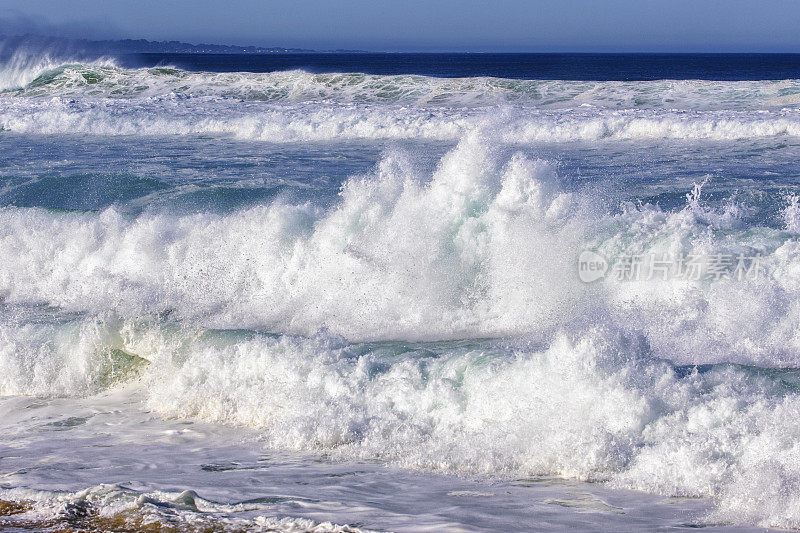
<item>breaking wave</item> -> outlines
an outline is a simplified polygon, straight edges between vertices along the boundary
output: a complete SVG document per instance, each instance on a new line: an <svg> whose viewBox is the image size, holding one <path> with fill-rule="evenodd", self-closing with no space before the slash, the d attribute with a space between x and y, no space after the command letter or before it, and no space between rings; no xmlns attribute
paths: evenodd
<svg viewBox="0 0 800 533"><path fill-rule="evenodd" d="M223 136L252 141L276 142L372 140L437 140L453 142L470 133L478 133L496 142L515 143L533 143L595 141L623 141L657 139L726 141L800 136L800 112L790 109L769 113L751 112L620 110L576 110L560 111L501 107L490 110L412 109L399 106L302 104L262 105L244 105L215 100L184 101L170 97L125 102L104 100L92 101L57 98L42 100L0 98L0 131L31 134L70 134L159 136L168 135Z"/></svg>
<svg viewBox="0 0 800 533"><path fill-rule="evenodd" d="M5 96L44 97L96 97L124 99L173 95L188 97L217 97L240 100L262 101L350 103L377 103L422 106L475 106L511 103L551 108L578 107L584 105L615 109L647 108L670 109L746 109L768 107L796 106L800 101L800 80L726 82L694 80L665 80L645 82L535 80L521 80L485 77L457 78L440 78L415 75L372 75L360 73L313 73L297 70L262 73L233 72L217 73L185 71L167 66L154 68L124 69L117 66L109 58L88 63L71 63L45 56L17 54L0 69L0 89Z"/></svg>
<svg viewBox="0 0 800 533"><path fill-rule="evenodd" d="M519 154L507 158L479 137L469 137L444 156L433 174L421 175L411 156L402 150L389 151L371 174L353 177L342 186L339 202L330 208L281 200L228 213L203 212L186 216L150 211L134 216L111 206L100 212L67 212L11 207L0 208L0 255L16 259L0 263L0 295L8 305L46 305L72 312L101 314L111 309L123 318L167 313L218 328L240 327L309 336L322 329L352 340L393 339L416 340L492 337L554 331L575 321L615 321L646 331L651 344L664 356L691 360L698 353L717 361L740 354L742 364L795 365L798 351L798 247L792 203L781 211L784 227L763 226L747 204L703 205L696 199L674 212L649 204L610 209L593 195L566 191L551 164ZM673 280L588 285L578 282L575 260L584 249L595 249L609 257L627 253L760 255L769 277L758 279L722 279L710 284ZM740 310L740 301L749 301L749 309Z"/></svg>
<svg viewBox="0 0 800 533"><path fill-rule="evenodd" d="M0 263L0 292L5 310L0 328L0 394L89 395L123 381L140 380L151 408L166 417L192 417L259 428L270 447L322 451L340 458L377 459L405 467L497 476L564 476L676 496L711 497L718 503L711 519L798 527L800 464L796 459L800 337L800 249L791 200L782 212L786 227L760 227L748 221L746 205L704 206L698 189L684 208L670 212L648 205L610 211L579 192L565 192L550 164L516 155L503 160L482 139L469 137L446 155L431 176L420 176L404 152L388 152L371 176L354 176L342 189L340 202L330 209L281 202L228 214L166 215L146 212L131 219L111 208L96 214L7 207L0 210L0 256L17 259ZM604 252L762 253L767 274L761 279L580 283L575 259L586 246ZM56 307L57 322L37 321L30 313ZM768 500L761 486L777 486Z"/></svg>
<svg viewBox="0 0 800 533"><path fill-rule="evenodd" d="M23 489L0 489L0 517L0 525L10 529L47 531L76 530L89 532L118 531L164 531L185 532L208 531L265 531L295 533L368 533L366 529L300 518L271 516L269 506L253 502L225 505L203 499L191 490L181 492L139 491L119 485L105 484L74 492L57 492Z"/></svg>

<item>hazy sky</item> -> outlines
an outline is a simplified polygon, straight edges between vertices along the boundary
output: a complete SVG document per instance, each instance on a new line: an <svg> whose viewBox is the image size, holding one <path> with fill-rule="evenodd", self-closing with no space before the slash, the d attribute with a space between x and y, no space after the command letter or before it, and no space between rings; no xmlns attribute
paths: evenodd
<svg viewBox="0 0 800 533"><path fill-rule="evenodd" d="M267 0L134 0L0 0L0 31L9 27L91 37L124 37L182 41L315 48L354 48L370 50L550 51L800 51L800 0L499 0L493 1L455 0L421 0L389 1L343 0L335 2L316 0L275 1Z"/></svg>

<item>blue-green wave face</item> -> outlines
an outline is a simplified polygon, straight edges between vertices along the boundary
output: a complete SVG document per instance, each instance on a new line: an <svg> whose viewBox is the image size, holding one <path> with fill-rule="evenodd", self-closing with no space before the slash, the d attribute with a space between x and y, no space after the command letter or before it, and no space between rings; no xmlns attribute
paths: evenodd
<svg viewBox="0 0 800 533"><path fill-rule="evenodd" d="M463 78L440 78L417 75L374 75L359 73L313 73L301 70L292 70L263 73L233 72L191 72L169 67L127 69L116 66L110 59L87 64L51 62L29 65L14 70L7 65L0 88L7 94L26 97L87 96L118 98L153 97L175 94L191 97L217 97L242 100L303 102L314 101L349 103L382 103L431 106L463 106L511 104L545 107L577 107L588 105L616 109L639 108L689 109L734 109L795 107L800 101L800 84L797 80L747 81L659 80L642 82L503 79L491 77Z"/></svg>

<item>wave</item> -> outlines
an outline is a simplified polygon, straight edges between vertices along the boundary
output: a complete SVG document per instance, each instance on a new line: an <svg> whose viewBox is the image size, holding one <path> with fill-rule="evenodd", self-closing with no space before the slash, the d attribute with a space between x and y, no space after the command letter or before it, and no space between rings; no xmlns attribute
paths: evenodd
<svg viewBox="0 0 800 533"><path fill-rule="evenodd" d="M551 163L496 151L480 136L469 136L443 157L433 174L423 174L409 153L389 150L371 174L353 177L342 187L339 202L330 208L282 201L225 214L203 213L187 216L148 212L129 217L113 208L83 213L9 207L0 209L0 255L16 259L0 263L0 395L84 396L124 383L138 383L151 410L165 417L188 417L257 428L268 447L321 452L336 458L378 460L409 468L504 477L562 476L673 496L712 498L716 506L708 520L798 528L800 464L796 459L800 313L800 237L797 233L797 199L786 199L779 227L765 227L744 203L705 204L699 185L681 208L669 212L650 204L609 210L597 195L566 191ZM761 254L765 275L752 279L620 281L612 278L589 284L578 281L577 258L587 248L608 257L623 254Z"/></svg>
<svg viewBox="0 0 800 533"><path fill-rule="evenodd" d="M97 97L123 99L177 95L188 97L216 97L245 101L355 103L376 103L421 106L482 106L510 103L552 108L573 108L587 105L613 109L740 109L794 107L800 102L800 80L722 82L695 80L668 80L641 82L599 82L548 80L520 80L485 77L463 78L439 78L414 75L372 75L360 73L341 73L319 74L298 70L263 73L234 72L216 73L186 71L167 66L154 68L122 69L110 59L101 59L86 63L70 62L66 59L19 53L0 70L0 91L6 96L39 97Z"/></svg>
<svg viewBox="0 0 800 533"><path fill-rule="evenodd" d="M328 533L357 533L370 531L365 529L302 518L268 516L270 506L253 502L225 505L203 499L191 490L180 492L152 491L139 491L118 485L104 484L75 492L55 492L25 489L0 489L0 524L12 529L29 530L134 531L148 530L189 531L258 531ZM238 518L243 514L256 515L251 518Z"/></svg>
<svg viewBox="0 0 800 533"><path fill-rule="evenodd" d="M92 69L116 68L113 58L95 58L88 61L84 54L76 50L65 50L52 43L36 46L28 45L16 46L9 50L5 43L0 40L0 92L15 91L40 83L52 73L61 69L68 64L76 64L81 65L80 61L84 61L83 68Z"/></svg>
<svg viewBox="0 0 800 533"><path fill-rule="evenodd" d="M223 135L245 140L276 142L407 139L456 141L474 131L500 142L515 143L666 139L723 141L800 136L800 81L740 82L685 81L621 82L589 82L479 78L448 79L419 76L378 76L355 73L317 74L300 71L262 73L216 73L190 72L172 68L122 69L109 60L63 64L46 55L16 55L0 72L0 131L30 134L157 135Z"/></svg>
<svg viewBox="0 0 800 533"><path fill-rule="evenodd" d="M784 209L784 227L764 227L746 204L729 203L715 208L694 200L675 212L652 205L627 206L620 212L607 209L597 195L565 191L552 165L517 154L508 159L479 137L469 137L443 157L433 175L421 175L413 157L400 150L388 152L372 174L353 177L342 186L339 202L330 208L282 200L225 214L204 212L186 216L147 211L134 217L112 207L97 214L10 207L0 209L0 254L17 259L0 264L0 296L9 305L49 305L71 312L102 313L112 309L123 318L167 313L215 328L239 327L311 336L321 328L355 341L386 339L429 340L548 333L579 322L624 323L645 333L659 355L690 362L701 352L707 362L730 361L771 366L799 365L796 332L800 315L796 267L800 251L791 204ZM766 275L759 279L720 279L712 283L672 279L642 283L604 282L588 286L578 280L576 257L588 248L612 258L622 254L721 255L760 254Z"/></svg>
<svg viewBox="0 0 800 533"><path fill-rule="evenodd" d="M477 133L495 142L526 143L592 141L629 141L659 139L722 141L790 137L800 136L800 112L789 109L770 113L739 111L699 111L683 112L640 110L541 110L500 107L490 110L474 109L467 112L448 109L411 109L404 107L336 104L244 105L215 100L182 100L171 97L131 102L58 99L0 99L0 131L27 134L66 134L159 136L168 135L203 135L226 136L249 141L274 142L376 140L429 140L454 142L469 134Z"/></svg>
<svg viewBox="0 0 800 533"><path fill-rule="evenodd" d="M264 446L319 453L338 460L374 460L405 468L516 479L560 476L671 496L712 498L716 505L705 521L761 524L765 526L798 527L797 514L800 504L795 487L800 475L794 444L799 436L795 422L800 403L797 371L768 370L732 364L678 365L656 358L642 336L604 327L557 335L540 349L527 341L456 341L445 343L378 343L354 344L323 334L311 338L275 336L243 331L211 331L150 321L108 322L91 329L89 320L82 321L85 342L62 344L72 350L70 357L50 357L53 340L38 344L37 370L49 365L56 371L83 364L81 347L112 348L142 355L149 363L139 379L149 409L163 417L189 418L248 426L261 432ZM114 515L120 502L137 515L142 499L123 495L106 498L104 513ZM16 501L31 500L23 495L0 495ZM3 384L14 377L5 366ZM155 499L165 502L181 500L163 495ZM211 504L196 499L201 511ZM104 346L102 336L118 339ZM762 487L772 487L767 498Z"/></svg>

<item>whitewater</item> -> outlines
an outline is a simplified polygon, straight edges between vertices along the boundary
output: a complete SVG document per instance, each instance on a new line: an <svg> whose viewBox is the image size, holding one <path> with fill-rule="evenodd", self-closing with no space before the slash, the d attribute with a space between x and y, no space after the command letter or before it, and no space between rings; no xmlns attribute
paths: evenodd
<svg viewBox="0 0 800 533"><path fill-rule="evenodd" d="M198 72L165 65L128 68L113 59L82 61L16 54L0 68L0 528L337 531L374 530L603 530L800 528L800 140L800 81L580 81L310 72ZM696 276L655 269L660 258L701 258ZM587 251L609 263L598 279L583 279L579 258ZM620 270L623 258L643 258L642 271ZM712 264L725 258L731 268L713 276Z"/></svg>

